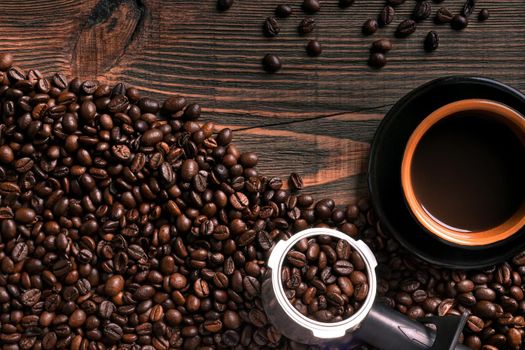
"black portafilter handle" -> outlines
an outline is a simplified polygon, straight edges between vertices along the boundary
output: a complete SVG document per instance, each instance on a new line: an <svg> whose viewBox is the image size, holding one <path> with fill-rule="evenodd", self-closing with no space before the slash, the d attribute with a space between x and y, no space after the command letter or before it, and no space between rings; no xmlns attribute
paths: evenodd
<svg viewBox="0 0 525 350"><path fill-rule="evenodd" d="M465 346L457 343L460 334L466 322L468 316L466 313L461 316L452 315L441 317L431 317L423 318L417 321L411 319L397 311L390 308L380 302L376 301L367 316L361 324L360 328L355 331L353 336L373 346L383 350L417 350L421 349L440 350L470 350ZM425 326L422 322L427 323L433 323L437 328L437 332Z"/></svg>

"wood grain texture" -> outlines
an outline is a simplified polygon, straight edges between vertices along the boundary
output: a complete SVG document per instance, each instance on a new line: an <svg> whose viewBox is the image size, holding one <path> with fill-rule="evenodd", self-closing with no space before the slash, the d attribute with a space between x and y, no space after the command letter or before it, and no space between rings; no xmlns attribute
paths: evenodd
<svg viewBox="0 0 525 350"><path fill-rule="evenodd" d="M448 26L437 26L429 19L420 24L416 33L407 39L394 39L394 50L388 54L388 65L379 72L365 66L370 42L381 37L391 37L398 23L411 13L414 2L408 1L397 9L396 21L369 38L361 35L361 25L368 17L375 17L384 4L381 0L357 0L353 7L342 10L337 5L337 0L322 0L322 10L314 16L318 23L317 29L307 37L297 35L297 25L304 16L299 7L301 0L288 1L294 6L294 15L280 22L283 29L278 37L269 39L262 35L261 24L283 0L237 1L227 13L218 13L215 8L215 0L54 0L3 0L0 27L0 51L14 53L19 65L26 68L38 68L46 74L62 71L71 76L93 78L112 83L123 81L144 90L146 94L159 98L179 94L203 105L204 118L237 130L235 140L243 150L255 150L261 155L260 170L267 174L285 176L293 171L303 174L309 189L318 196L334 196L340 204L366 191L366 164L370 141L382 116L396 100L412 89L429 80L446 75L484 75L525 90L525 4L522 0L498 1L478 0L478 8L489 8L492 17L482 24L473 17L468 29L457 33ZM268 52L276 53L283 59L284 67L277 75L265 74L261 68L261 58ZM431 28L440 34L440 49L430 54L424 53L422 46L423 38ZM310 37L321 40L324 51L319 58L306 57L304 46ZM440 4L433 4L433 12L442 5L457 13L463 2L448 0Z"/></svg>

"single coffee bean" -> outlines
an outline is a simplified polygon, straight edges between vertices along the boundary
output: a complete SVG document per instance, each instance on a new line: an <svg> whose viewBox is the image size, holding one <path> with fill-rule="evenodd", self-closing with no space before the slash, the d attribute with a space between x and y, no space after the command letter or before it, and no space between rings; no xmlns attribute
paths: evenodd
<svg viewBox="0 0 525 350"><path fill-rule="evenodd" d="M511 349L519 349L522 344L522 333L516 328L510 328L507 333L507 335L506 339L507 343Z"/></svg>
<svg viewBox="0 0 525 350"><path fill-rule="evenodd" d="M305 35L310 33L315 29L316 23L314 18L310 17L305 17L300 23L298 27L298 30L301 35Z"/></svg>
<svg viewBox="0 0 525 350"><path fill-rule="evenodd" d="M354 4L355 0L339 0L339 6L342 8L346 8Z"/></svg>
<svg viewBox="0 0 525 350"><path fill-rule="evenodd" d="M217 9L220 11L226 11L231 8L234 3L234 0L217 0Z"/></svg>
<svg viewBox="0 0 525 350"><path fill-rule="evenodd" d="M416 31L417 26L415 21L410 19L409 19L402 21L398 26L396 32L396 36L399 37L406 37L412 34Z"/></svg>
<svg viewBox="0 0 525 350"><path fill-rule="evenodd" d="M267 17L267 18L264 23L263 28L264 34L268 37L274 37L279 34L280 30L280 27L278 22L276 18L274 17Z"/></svg>
<svg viewBox="0 0 525 350"><path fill-rule="evenodd" d="M104 336L111 342L115 342L119 341L122 337L123 335L123 331L121 327L115 323L108 323L108 324L104 326Z"/></svg>
<svg viewBox="0 0 525 350"><path fill-rule="evenodd" d="M280 4L282 5L278 5L275 10L275 15L279 18L286 18L292 15L293 11L291 6L284 4Z"/></svg>
<svg viewBox="0 0 525 350"><path fill-rule="evenodd" d="M383 53L379 52L373 52L375 53L371 53L371 54L368 61L368 65L374 68L380 68L386 65L386 57Z"/></svg>
<svg viewBox="0 0 525 350"><path fill-rule="evenodd" d="M277 55L271 54L267 54L263 59L263 66L264 70L270 73L274 73L280 70L282 66L282 64L281 60Z"/></svg>
<svg viewBox="0 0 525 350"><path fill-rule="evenodd" d="M112 275L106 282L105 286L104 291L107 295L112 297L117 295L118 294L123 290L125 282L124 278L120 275Z"/></svg>
<svg viewBox="0 0 525 350"><path fill-rule="evenodd" d="M496 317L497 313L497 308L495 304L489 301L483 300L477 302L474 306L472 310L474 314L480 317L485 318L491 319Z"/></svg>
<svg viewBox="0 0 525 350"><path fill-rule="evenodd" d="M321 45L318 41L314 40L310 40L307 44L306 46L306 50L308 55L314 57L318 56L322 53L322 49ZM300 182L297 181L293 182L293 186L292 188L299 190L303 188L302 178L301 180L299 176ZM290 175L290 180L293 181L292 177L296 178L298 174L292 173L291 177Z"/></svg>
<svg viewBox="0 0 525 350"><path fill-rule="evenodd" d="M465 17L469 17L473 12L475 7L476 1L477 0L466 0L462 8L461 14Z"/></svg>
<svg viewBox="0 0 525 350"><path fill-rule="evenodd" d="M429 31L426 36L424 42L424 48L428 53L437 49L439 45L439 37L436 31Z"/></svg>
<svg viewBox="0 0 525 350"><path fill-rule="evenodd" d="M392 6L386 5L381 11L378 17L378 25L382 27L392 23L395 17L395 10Z"/></svg>
<svg viewBox="0 0 525 350"><path fill-rule="evenodd" d="M446 23L450 23L452 20L454 16L453 15L447 8L443 7L441 7L436 13L435 18L435 22L439 24Z"/></svg>
<svg viewBox="0 0 525 350"><path fill-rule="evenodd" d="M41 296L41 291L38 289L30 289L22 294L20 299L21 303L25 306L29 306L29 307L34 305L40 300Z"/></svg>
<svg viewBox="0 0 525 350"><path fill-rule="evenodd" d="M306 12L310 14L312 14L318 12L320 9L320 1L318 0L303 0L302 9Z"/></svg>
<svg viewBox="0 0 525 350"><path fill-rule="evenodd" d="M366 35L370 35L376 32L378 28L378 24L377 20L370 18L364 22L364 23L362 27L362 33Z"/></svg>
<svg viewBox="0 0 525 350"><path fill-rule="evenodd" d="M27 244L24 242L20 242L16 244L11 253L12 260L15 262L20 262L24 260L25 260L28 255L29 250Z"/></svg>
<svg viewBox="0 0 525 350"><path fill-rule="evenodd" d="M432 11L432 7L430 1L426 0L422 1L417 2L412 14L413 19L418 22L423 20L427 18L431 15Z"/></svg>
<svg viewBox="0 0 525 350"><path fill-rule="evenodd" d="M371 48L371 52L373 52L386 53L392 49L392 42L388 39L380 39L373 42Z"/></svg>
<svg viewBox="0 0 525 350"><path fill-rule="evenodd" d="M406 0L387 0L387 3L391 5L396 6L403 4Z"/></svg>
<svg viewBox="0 0 525 350"><path fill-rule="evenodd" d="M480 318L474 315L470 315L467 320L467 326L472 332L477 333L481 332L483 330L484 326L484 321Z"/></svg>
<svg viewBox="0 0 525 350"><path fill-rule="evenodd" d="M7 53L3 53L1 54L0 55L0 70L3 71L7 71L13 64L13 57L11 54Z"/></svg>
<svg viewBox="0 0 525 350"><path fill-rule="evenodd" d="M489 10L485 8L481 10L480 11L478 15L478 20L481 21L485 21L490 17Z"/></svg>
<svg viewBox="0 0 525 350"><path fill-rule="evenodd" d="M302 253L298 251L290 251L287 255L287 261L294 266L298 267L300 268L305 266L306 262L306 256Z"/></svg>
<svg viewBox="0 0 525 350"><path fill-rule="evenodd" d="M451 21L451 27L456 30L461 30L467 27L468 26L468 22L467 18L461 15L458 14L454 16Z"/></svg>

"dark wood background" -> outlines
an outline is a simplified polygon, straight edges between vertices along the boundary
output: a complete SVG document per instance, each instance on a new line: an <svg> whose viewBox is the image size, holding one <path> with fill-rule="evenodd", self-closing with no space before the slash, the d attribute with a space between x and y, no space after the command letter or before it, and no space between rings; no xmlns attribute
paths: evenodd
<svg viewBox="0 0 525 350"><path fill-rule="evenodd" d="M430 19L422 23L415 34L406 39L396 39L386 67L379 72L366 67L368 50L372 39L391 36L399 22L411 13L415 0L409 0L399 8L395 22L370 37L364 37L359 30L367 17L375 17L383 5L383 0L356 0L355 5L342 11L337 5L338 0L321 0L322 9L316 16L319 28L307 37L297 35L297 24L305 16L299 8L301 0L238 0L227 13L216 12L214 0L2 0L0 15L0 51L14 53L19 65L25 68L38 68L46 74L57 72L113 83L123 81L144 90L147 95L159 98L179 94L203 105L205 119L239 130L234 138L243 150L256 150L261 156L260 169L267 174L285 176L293 171L301 173L311 192L324 196L334 196L340 204L366 191L366 171L368 151L375 129L392 104L410 90L431 79L447 75L482 75L494 78L525 90L525 0L478 0L478 8L487 7L492 17L484 24L473 18L467 30L455 32L448 26L435 26ZM261 27L265 18L273 13L275 6L284 2L292 4L295 12L292 17L281 21L282 31L278 37L269 40L262 35ZM263 73L260 60L268 52L279 54L285 63L282 71L273 75ZM441 37L440 48L429 55L422 50L422 40L430 28L437 30ZM324 46L323 56L317 58L307 57L303 48L308 38L318 38ZM457 13L464 1L446 0L441 4L433 4L433 13L442 5Z"/></svg>

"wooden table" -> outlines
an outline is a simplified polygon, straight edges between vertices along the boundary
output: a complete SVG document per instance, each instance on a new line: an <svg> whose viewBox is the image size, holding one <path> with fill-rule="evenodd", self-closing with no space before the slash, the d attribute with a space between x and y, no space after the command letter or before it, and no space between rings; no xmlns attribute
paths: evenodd
<svg viewBox="0 0 525 350"><path fill-rule="evenodd" d="M410 90L429 80L446 75L485 75L525 90L525 2L521 0L494 1L478 0L478 8L487 7L492 15L486 23L477 22L474 15L468 28L456 33L448 25L436 26L428 18L410 38L394 40L394 50L388 54L388 65L379 72L365 66L369 47L374 38L391 37L398 23L411 13L415 1L409 0L399 7L395 22L370 37L361 35L361 25L369 17L375 17L384 4L381 0L357 0L353 7L343 10L337 6L337 0L322 0L322 10L316 16L319 28L307 37L297 35L297 25L304 15L298 7L302 0L287 1L295 7L292 17L280 21L283 29L278 37L271 39L262 36L262 23L283 0L240 0L226 13L216 12L214 0L3 0L0 21L0 51L15 53L18 64L25 68L38 68L47 75L59 71L71 76L97 79L111 83L123 81L144 90L146 94L159 98L178 94L202 105L205 119L239 130L234 138L243 150L255 150L261 155L260 170L266 174L285 176L294 171L303 174L309 191L320 196L333 196L340 204L366 192L366 171L368 150L377 125L393 103ZM268 51L280 55L285 63L282 71L274 75L263 73L260 60ZM439 50L428 55L423 51L422 42L429 29L437 30L441 38ZM318 38L325 49L320 58L307 58L304 48L307 38ZM441 4L433 4L433 12L443 5L458 13L463 1L448 0Z"/></svg>

